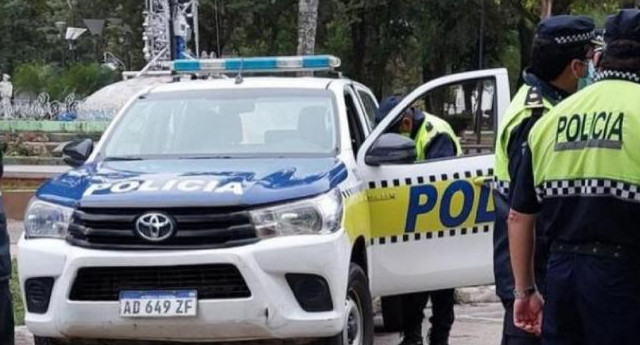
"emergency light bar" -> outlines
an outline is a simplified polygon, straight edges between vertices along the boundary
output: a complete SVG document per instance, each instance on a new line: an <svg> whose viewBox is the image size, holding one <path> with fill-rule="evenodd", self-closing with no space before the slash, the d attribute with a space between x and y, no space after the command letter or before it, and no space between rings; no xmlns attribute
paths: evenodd
<svg viewBox="0 0 640 345"><path fill-rule="evenodd" d="M176 60L171 63L171 70L178 73L193 72L281 72L310 71L331 70L340 66L341 63L339 58L329 55L310 55L308 56L259 57L239 58L204 59L198 60Z"/></svg>

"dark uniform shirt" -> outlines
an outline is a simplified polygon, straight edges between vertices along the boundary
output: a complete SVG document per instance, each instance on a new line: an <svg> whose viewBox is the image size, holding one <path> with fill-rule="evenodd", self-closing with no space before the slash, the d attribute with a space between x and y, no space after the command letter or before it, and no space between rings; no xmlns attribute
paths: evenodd
<svg viewBox="0 0 640 345"><path fill-rule="evenodd" d="M499 193L494 193L494 200L496 204L496 220L494 230L494 273L496 284L496 294L504 300L513 299L514 282L511 267L507 231L507 220L510 204L510 196L513 192L514 188L509 188L507 194ZM522 146L526 141L532 127L538 119L533 116L524 117L520 122L509 129L506 151L508 155L508 173L512 182L520 179L518 172L522 158ZM525 87L529 89L529 94L523 103L515 106L523 107L521 111L527 111L525 104L535 101L540 103L540 108L537 108L541 115L545 111L540 96L551 105L555 105L568 96L566 92L558 89L540 79L536 75L525 70L523 77L525 83ZM547 258L548 244L541 231L536 231L537 242L535 255L536 261L536 284L542 291L544 288L545 263ZM532 97L537 99L532 101Z"/></svg>

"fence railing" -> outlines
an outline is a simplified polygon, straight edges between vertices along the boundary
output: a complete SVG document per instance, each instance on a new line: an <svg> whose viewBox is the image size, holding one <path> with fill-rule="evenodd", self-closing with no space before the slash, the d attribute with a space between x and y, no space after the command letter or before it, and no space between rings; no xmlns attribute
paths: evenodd
<svg viewBox="0 0 640 345"><path fill-rule="evenodd" d="M110 120L118 110L106 107L105 108L87 107L82 99L77 99L75 94L69 94L61 101L51 100L47 93L41 93L33 100L15 100L10 105L0 103L0 119L7 120L11 119L16 120L48 120L71 121L77 120L86 121L101 121Z"/></svg>

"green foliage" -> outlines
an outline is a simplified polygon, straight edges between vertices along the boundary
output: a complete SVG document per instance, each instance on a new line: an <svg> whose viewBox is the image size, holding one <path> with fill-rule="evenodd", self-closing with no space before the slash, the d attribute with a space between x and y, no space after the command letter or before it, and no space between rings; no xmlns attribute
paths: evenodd
<svg viewBox="0 0 640 345"><path fill-rule="evenodd" d="M31 63L23 64L16 68L12 80L17 93L21 93L38 94L42 92L46 92L54 81L56 76L59 73L53 65L42 62L35 62Z"/></svg>
<svg viewBox="0 0 640 345"><path fill-rule="evenodd" d="M60 97L73 92L80 97L84 97L113 82L115 75L111 70L95 63L89 64L81 64L75 65L62 72L53 85L51 90L52 96L56 95L55 99L60 99Z"/></svg>
<svg viewBox="0 0 640 345"><path fill-rule="evenodd" d="M540 19L541 0L326 0L320 1L315 52L340 56L344 74L371 87L379 98L391 93L405 93L425 81L450 73L493 67L507 67L514 87L526 65L535 28ZM142 53L142 12L145 2L136 0L80 1L70 9L68 0L3 0L0 7L0 71L12 74L19 90L35 94L44 89L54 97L73 91L85 95L112 79L110 74L97 66L103 51L109 51L120 57L130 70L139 70L144 64ZM200 49L215 53L219 56L286 55L296 54L298 0L200 0ZM599 26L603 26L606 16L621 7L637 5L639 0L553 0L552 14L592 14ZM68 49L55 26L55 21L64 21L70 26L83 26L82 18L117 18L122 21L107 21L101 38L84 34L78 41L78 66L69 68ZM481 41L484 54L478 55Z"/></svg>
<svg viewBox="0 0 640 345"><path fill-rule="evenodd" d="M17 263L15 259L12 262L12 274L10 280L10 289L12 296L13 300L14 316L14 321L16 326L24 324L24 314L25 314L23 301L21 296L19 283L18 276Z"/></svg>
<svg viewBox="0 0 640 345"><path fill-rule="evenodd" d="M13 81L17 92L24 93L34 96L42 92L48 93L52 100L61 100L72 92L78 97L84 97L115 81L115 74L110 70L103 67L96 63L86 64L78 64L63 70L51 64L47 64L40 62L29 63L18 66L14 74Z"/></svg>

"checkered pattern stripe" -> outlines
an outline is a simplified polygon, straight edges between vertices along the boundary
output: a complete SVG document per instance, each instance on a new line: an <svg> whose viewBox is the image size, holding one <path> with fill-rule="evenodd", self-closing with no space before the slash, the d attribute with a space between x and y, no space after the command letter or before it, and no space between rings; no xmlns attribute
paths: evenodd
<svg viewBox="0 0 640 345"><path fill-rule="evenodd" d="M373 181L368 181L368 189L378 189L425 184L433 183L443 181L447 181L485 176L493 176L494 172L493 168L487 169L480 169L473 171L456 172L452 174L429 175L425 176L410 177L398 179Z"/></svg>
<svg viewBox="0 0 640 345"><path fill-rule="evenodd" d="M493 185L493 189L496 190L501 194L507 196L509 195L510 186L510 182L509 181L505 181L499 180L496 178L494 178Z"/></svg>
<svg viewBox="0 0 640 345"><path fill-rule="evenodd" d="M624 72L612 70L604 70L597 73L595 79L597 81L607 79L618 79L630 81L640 83L640 77L638 74L630 72Z"/></svg>
<svg viewBox="0 0 640 345"><path fill-rule="evenodd" d="M539 200L546 198L574 196L580 196L595 197L608 196L629 201L640 202L640 186L626 182L607 179L578 179L574 180L564 180L548 181L544 183L536 188Z"/></svg>
<svg viewBox="0 0 640 345"><path fill-rule="evenodd" d="M565 36L555 37L554 39L557 44L568 44L591 41L595 36L595 32L591 31L593 32L589 32L578 34Z"/></svg>
<svg viewBox="0 0 640 345"><path fill-rule="evenodd" d="M407 233L399 235L380 237L370 239L370 244L375 246L382 245L389 245L401 243L426 241L427 240L436 240L444 238L489 233L493 228L492 224L468 228L461 228L430 232L425 232Z"/></svg>
<svg viewBox="0 0 640 345"><path fill-rule="evenodd" d="M365 190L365 184L361 183L353 187L341 190L341 193L344 198L347 198L355 195Z"/></svg>

